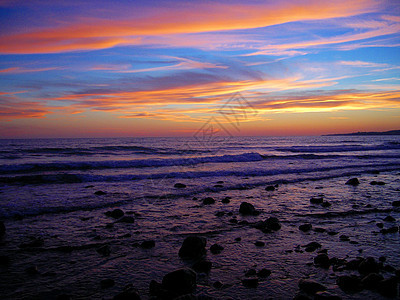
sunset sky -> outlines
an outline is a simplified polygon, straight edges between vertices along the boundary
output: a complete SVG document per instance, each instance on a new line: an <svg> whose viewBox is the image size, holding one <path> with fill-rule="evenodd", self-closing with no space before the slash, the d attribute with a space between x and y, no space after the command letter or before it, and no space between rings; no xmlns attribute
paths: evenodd
<svg viewBox="0 0 400 300"><path fill-rule="evenodd" d="M259 1L122 1L0 0L0 138L48 137L190 136L210 120L215 120L238 135L308 135L345 132L400 129L400 1L360 0L330 1L313 0ZM244 100L252 110L243 117L243 107L230 102L233 113L241 114L241 119L232 127L232 119L221 116L220 109L233 96Z"/></svg>

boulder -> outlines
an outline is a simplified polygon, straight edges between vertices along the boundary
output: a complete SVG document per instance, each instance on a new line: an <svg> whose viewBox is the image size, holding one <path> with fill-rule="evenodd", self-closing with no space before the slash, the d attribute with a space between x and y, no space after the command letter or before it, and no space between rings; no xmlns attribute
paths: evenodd
<svg viewBox="0 0 400 300"><path fill-rule="evenodd" d="M261 270L257 272L257 276L263 278L269 277L271 274L271 270L265 268L261 269Z"/></svg>
<svg viewBox="0 0 400 300"><path fill-rule="evenodd" d="M93 193L96 195L106 195L107 193L103 191L97 191Z"/></svg>
<svg viewBox="0 0 400 300"><path fill-rule="evenodd" d="M361 283L365 289L376 289L381 281L384 279L383 276L377 273L370 273L363 278L362 277Z"/></svg>
<svg viewBox="0 0 400 300"><path fill-rule="evenodd" d="M225 204L231 203L230 202L230 197L226 197L222 199L221 202Z"/></svg>
<svg viewBox="0 0 400 300"><path fill-rule="evenodd" d="M104 214L107 216L117 219L122 218L120 217L124 216L124 212L120 209L115 209L111 211L108 211Z"/></svg>
<svg viewBox="0 0 400 300"><path fill-rule="evenodd" d="M181 258L188 259L194 259L202 257L206 252L206 239L201 237L195 236L188 236L184 241L179 251L179 255Z"/></svg>
<svg viewBox="0 0 400 300"><path fill-rule="evenodd" d="M210 252L213 254L217 254L221 253L224 248L224 247L218 244L213 244L210 248Z"/></svg>
<svg viewBox="0 0 400 300"><path fill-rule="evenodd" d="M305 247L305 251L308 252L312 252L318 249L319 248L321 248L321 244L320 244L317 242L312 242L308 243L308 244L303 247Z"/></svg>
<svg viewBox="0 0 400 300"><path fill-rule="evenodd" d="M212 262L205 260L201 260L197 262L192 266L192 269L196 271L198 273L209 273L212 267Z"/></svg>
<svg viewBox="0 0 400 300"><path fill-rule="evenodd" d="M176 188L186 188L186 185L181 183L177 183L173 186Z"/></svg>
<svg viewBox="0 0 400 300"><path fill-rule="evenodd" d="M244 286L248 288L256 288L258 286L259 282L258 278L245 278L241 280L241 281L243 285Z"/></svg>
<svg viewBox="0 0 400 300"><path fill-rule="evenodd" d="M304 231L302 232L307 232L311 230L312 229L312 225L309 223L305 223L307 224L303 224L299 226L299 230Z"/></svg>
<svg viewBox="0 0 400 300"><path fill-rule="evenodd" d="M115 281L112 279L106 278L108 279L105 279L101 280L100 285L102 289L110 288L111 287L115 285Z"/></svg>
<svg viewBox="0 0 400 300"><path fill-rule="evenodd" d="M215 199L211 197L207 197L203 199L202 202L204 205L208 205L213 204L215 203Z"/></svg>
<svg viewBox="0 0 400 300"><path fill-rule="evenodd" d="M169 273L164 276L162 282L162 287L169 292L174 295L178 296L182 295L189 294L195 291L196 287L196 273L192 269L188 268L182 268Z"/></svg>
<svg viewBox="0 0 400 300"><path fill-rule="evenodd" d="M145 240L147 241L143 241L140 245L141 248L146 249L150 249L154 247L155 247L155 241L151 240Z"/></svg>
<svg viewBox="0 0 400 300"><path fill-rule="evenodd" d="M113 300L139 300L141 299L139 294L137 290L132 287L128 286L130 287L126 287L123 292L120 293L113 297Z"/></svg>
<svg viewBox="0 0 400 300"><path fill-rule="evenodd" d="M359 273L365 275L371 273L379 273L379 264L373 257L369 257L359 263L358 269Z"/></svg>
<svg viewBox="0 0 400 300"><path fill-rule="evenodd" d="M314 258L314 264L323 268L328 269L331 263L329 258L327 254L323 253L319 254Z"/></svg>
<svg viewBox="0 0 400 300"><path fill-rule="evenodd" d="M394 222L397 220L395 218L389 215L387 216L383 219L383 220L387 222Z"/></svg>
<svg viewBox="0 0 400 300"><path fill-rule="evenodd" d="M396 277L391 277L387 279L385 279L379 282L377 290L381 295L386 297L393 298L397 296L398 285L398 281Z"/></svg>
<svg viewBox="0 0 400 300"><path fill-rule="evenodd" d="M298 284L300 289L308 294L314 294L319 291L325 291L327 288L323 285L315 281L308 279L301 279Z"/></svg>
<svg viewBox="0 0 400 300"><path fill-rule="evenodd" d="M317 292L314 296L314 300L341 300L342 298L340 296L330 293L326 291L321 291L323 292Z"/></svg>
<svg viewBox="0 0 400 300"><path fill-rule="evenodd" d="M361 290L361 281L359 277L354 275L341 275L343 276L339 276L336 281L337 285L345 292L347 293Z"/></svg>
<svg viewBox="0 0 400 300"><path fill-rule="evenodd" d="M268 186L264 189L267 191L275 191L275 187L271 185L269 186Z"/></svg>
<svg viewBox="0 0 400 300"><path fill-rule="evenodd" d="M400 207L400 200L397 200L392 202L392 206L396 207Z"/></svg>
<svg viewBox="0 0 400 300"><path fill-rule="evenodd" d="M255 246L260 247L264 247L265 246L265 242L260 241L256 241L255 244Z"/></svg>
<svg viewBox="0 0 400 300"><path fill-rule="evenodd" d="M130 216L124 216L122 217L115 222L121 223L124 223L133 224L135 221L134 217Z"/></svg>
<svg viewBox="0 0 400 300"><path fill-rule="evenodd" d="M359 180L356 178L353 178L349 179L346 183L346 185L349 185L356 186L360 184Z"/></svg>
<svg viewBox="0 0 400 300"><path fill-rule="evenodd" d="M239 213L241 213L243 215L258 215L259 213L251 203L246 202L242 202L239 209Z"/></svg>
<svg viewBox="0 0 400 300"><path fill-rule="evenodd" d="M315 204L322 204L323 202L323 197L313 197L310 199L310 203Z"/></svg>

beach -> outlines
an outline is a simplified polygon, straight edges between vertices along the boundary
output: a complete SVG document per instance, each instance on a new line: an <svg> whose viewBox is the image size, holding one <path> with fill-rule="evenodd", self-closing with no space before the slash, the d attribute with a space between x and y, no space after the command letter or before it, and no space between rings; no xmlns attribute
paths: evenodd
<svg viewBox="0 0 400 300"><path fill-rule="evenodd" d="M391 299L399 297L400 241L399 227L400 163L400 142L398 136L317 136L313 137L229 137L217 140L186 138L57 139L41 140L4 140L1 146L0 187L0 217L6 229L1 238L0 288L4 299L113 299L116 295L139 294L141 299L172 299L188 292L193 299L314 299ZM166 274L183 268L193 270L195 278L192 286L185 293L167 283ZM187 238L199 237L202 242L184 255L181 250Z"/></svg>

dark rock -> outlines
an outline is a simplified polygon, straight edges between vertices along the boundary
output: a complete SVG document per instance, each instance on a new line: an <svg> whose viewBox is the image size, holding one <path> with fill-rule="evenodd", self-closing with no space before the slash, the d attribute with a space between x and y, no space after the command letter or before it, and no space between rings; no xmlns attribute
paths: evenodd
<svg viewBox="0 0 400 300"><path fill-rule="evenodd" d="M280 229L281 229L281 225L278 219L279 218L273 217L269 217L266 221L265 219L265 224L266 228L271 230L276 231Z"/></svg>
<svg viewBox="0 0 400 300"><path fill-rule="evenodd" d="M384 265L383 270L387 272L394 273L396 270L393 266L389 265Z"/></svg>
<svg viewBox="0 0 400 300"><path fill-rule="evenodd" d="M340 235L339 238L341 241L350 241L350 240L349 236L342 234L344 235Z"/></svg>
<svg viewBox="0 0 400 300"><path fill-rule="evenodd" d="M226 197L222 199L221 202L225 204L231 203L230 202L230 197Z"/></svg>
<svg viewBox="0 0 400 300"><path fill-rule="evenodd" d="M251 277L256 275L257 273L258 272L254 269L249 269L249 270L245 272L245 276L247 277Z"/></svg>
<svg viewBox="0 0 400 300"><path fill-rule="evenodd" d="M210 248L210 252L213 254L217 254L221 253L224 248L224 247L218 244L213 244Z"/></svg>
<svg viewBox="0 0 400 300"><path fill-rule="evenodd" d="M311 230L312 229L312 225L309 223L305 223L307 224L303 224L299 226L299 230L304 231L302 232L307 232Z"/></svg>
<svg viewBox="0 0 400 300"><path fill-rule="evenodd" d="M124 223L133 224L135 221L134 217L130 216L124 216L122 217L115 222L121 223Z"/></svg>
<svg viewBox="0 0 400 300"><path fill-rule="evenodd" d="M236 236L235 241L240 242L241 241L241 237L237 237Z"/></svg>
<svg viewBox="0 0 400 300"><path fill-rule="evenodd" d="M57 295L55 299L58 300L71 300L74 298L70 295L66 294L59 294L61 295Z"/></svg>
<svg viewBox="0 0 400 300"><path fill-rule="evenodd" d="M211 197L207 197L203 199L202 202L204 205L208 205L213 204L215 203L215 199Z"/></svg>
<svg viewBox="0 0 400 300"><path fill-rule="evenodd" d="M385 234L390 233L397 233L399 230L400 229L396 226L392 226L394 227L391 227L387 229L381 229L381 233Z"/></svg>
<svg viewBox="0 0 400 300"><path fill-rule="evenodd" d="M141 299L139 294L137 290L130 286L126 288L125 288L123 292L120 293L113 297L113 300L139 300Z"/></svg>
<svg viewBox="0 0 400 300"><path fill-rule="evenodd" d="M120 209L115 209L111 211L108 211L104 214L107 216L117 219L122 218L120 217L124 216L124 212Z"/></svg>
<svg viewBox="0 0 400 300"><path fill-rule="evenodd" d="M379 273L379 265L375 260L373 257L368 257L368 258L362 261L359 265L358 270L360 274L364 274L375 273Z"/></svg>
<svg viewBox="0 0 400 300"><path fill-rule="evenodd" d="M275 187L271 185L272 186L268 186L264 189L267 191L275 191Z"/></svg>
<svg viewBox="0 0 400 300"><path fill-rule="evenodd" d="M329 231L327 232L329 236L330 234L331 236L336 235L339 233L335 231Z"/></svg>
<svg viewBox="0 0 400 300"><path fill-rule="evenodd" d="M96 195L106 195L107 193L103 191L97 191L93 193Z"/></svg>
<svg viewBox="0 0 400 300"><path fill-rule="evenodd" d="M102 289L104 289L112 287L115 285L115 281L112 279L108 279L110 278L101 280L100 285Z"/></svg>
<svg viewBox="0 0 400 300"><path fill-rule="evenodd" d="M217 289L221 289L223 286L223 284L219 281L217 281L213 283L213 287Z"/></svg>
<svg viewBox="0 0 400 300"><path fill-rule="evenodd" d="M308 252L312 252L318 249L319 248L321 248L321 244L320 244L317 242L311 242L304 246L306 248L305 251Z"/></svg>
<svg viewBox="0 0 400 300"><path fill-rule="evenodd" d="M383 219L383 220L387 222L395 222L396 220L396 219L389 215L387 216Z"/></svg>
<svg viewBox="0 0 400 300"><path fill-rule="evenodd" d="M361 290L361 282L360 278L354 275L348 276L350 275L342 275L337 278L336 282L341 289L345 292L353 292Z"/></svg>
<svg viewBox="0 0 400 300"><path fill-rule="evenodd" d="M261 269L261 270L257 272L257 276L263 278L269 277L271 274L271 270L265 268Z"/></svg>
<svg viewBox="0 0 400 300"><path fill-rule="evenodd" d="M0 222L0 237L3 237L4 236L6 232L6 228L3 222L1 220Z"/></svg>
<svg viewBox="0 0 400 300"><path fill-rule="evenodd" d="M313 197L310 199L310 203L315 204L322 204L323 202L323 197Z"/></svg>
<svg viewBox="0 0 400 300"><path fill-rule="evenodd" d="M319 254L314 258L314 264L323 268L328 269L331 263L331 262L327 254L323 253Z"/></svg>
<svg viewBox="0 0 400 300"><path fill-rule="evenodd" d="M223 185L219 184L217 184L213 186L215 187L213 188L223 188Z"/></svg>
<svg viewBox="0 0 400 300"><path fill-rule="evenodd" d="M194 270L199 273L209 273L212 267L212 262L206 260L202 260L197 262L192 266L193 270Z"/></svg>
<svg viewBox="0 0 400 300"><path fill-rule="evenodd" d="M385 279L379 282L378 287L378 292L383 296L392 298L397 296L398 284L397 280L398 281L396 277L390 277L392 278Z"/></svg>
<svg viewBox="0 0 400 300"><path fill-rule="evenodd" d="M258 215L259 213L251 203L246 202L242 202L239 209L239 213L241 213L243 215Z"/></svg>
<svg viewBox="0 0 400 300"><path fill-rule="evenodd" d="M215 216L220 217L224 216L225 214L225 212L221 211L217 211L219 212L215 213Z"/></svg>
<svg viewBox="0 0 400 300"><path fill-rule="evenodd" d="M237 224L238 222L239 221L235 218L233 218L228 221L233 224Z"/></svg>
<svg viewBox="0 0 400 300"><path fill-rule="evenodd" d="M365 289L376 289L381 281L384 279L382 275L375 273L370 273L363 278L362 277L361 283Z"/></svg>
<svg viewBox="0 0 400 300"><path fill-rule="evenodd" d="M294 300L312 300L311 298L301 293L297 294L296 294L293 299Z"/></svg>
<svg viewBox="0 0 400 300"><path fill-rule="evenodd" d="M400 207L400 200L397 200L392 202L392 206L396 207Z"/></svg>
<svg viewBox="0 0 400 300"><path fill-rule="evenodd" d="M376 223L376 225L377 227L382 229L384 226L384 224L382 223Z"/></svg>
<svg viewBox="0 0 400 300"><path fill-rule="evenodd" d="M249 222L246 220L241 220L243 221L239 221L238 224L241 225L249 225Z"/></svg>
<svg viewBox="0 0 400 300"><path fill-rule="evenodd" d="M326 291L321 291L323 292L317 292L314 296L314 300L340 300L343 299L339 296L334 294L332 294Z"/></svg>
<svg viewBox="0 0 400 300"><path fill-rule="evenodd" d="M35 275L39 274L39 272L37 266L29 266L31 267L27 267L25 270L26 273L30 275Z"/></svg>
<svg viewBox="0 0 400 300"><path fill-rule="evenodd" d="M31 241L30 241L26 243L22 243L18 246L23 249L28 248L33 248L42 247L44 244L44 240L41 238L31 237Z"/></svg>
<svg viewBox="0 0 400 300"><path fill-rule="evenodd" d="M241 280L241 281L243 285L244 286L248 288L255 288L257 287L259 283L258 278L245 278Z"/></svg>
<svg viewBox="0 0 400 300"><path fill-rule="evenodd" d="M385 182L379 181L372 181L371 180L370 185L378 185L382 186L385 185Z"/></svg>
<svg viewBox="0 0 400 300"><path fill-rule="evenodd" d="M98 253L104 256L109 256L111 254L111 250L109 245L104 245L95 250L98 252Z"/></svg>
<svg viewBox="0 0 400 300"><path fill-rule="evenodd" d="M299 282L299 287L300 289L308 294L314 294L319 291L325 291L327 288L323 285L315 281L307 279L301 279Z"/></svg>
<svg viewBox="0 0 400 300"><path fill-rule="evenodd" d="M186 188L186 185L181 183L177 183L173 186L176 188Z"/></svg>
<svg viewBox="0 0 400 300"><path fill-rule="evenodd" d="M360 184L359 180L356 178L353 178L349 179L346 183L346 185L349 185L356 186Z"/></svg>
<svg viewBox="0 0 400 300"><path fill-rule="evenodd" d="M364 259L360 257L357 258L352 260L351 260L347 262L346 263L346 269L351 270L358 270L358 269L360 265L365 259Z"/></svg>
<svg viewBox="0 0 400 300"><path fill-rule="evenodd" d="M188 236L184 241L179 251L179 256L182 258L189 259L193 259L202 257L206 252L206 239L201 237L195 236Z"/></svg>
<svg viewBox="0 0 400 300"><path fill-rule="evenodd" d="M188 294L193 292L196 288L196 273L192 269L188 268L183 268L169 273L164 276L162 282L162 286L164 289L177 296Z"/></svg>
<svg viewBox="0 0 400 300"><path fill-rule="evenodd" d="M326 229L324 228L320 228L318 227L313 229L315 232L322 233L326 232Z"/></svg>
<svg viewBox="0 0 400 300"><path fill-rule="evenodd" d="M162 299L165 293L166 295L167 291L165 291L162 285L163 284L161 284L154 280L151 280L150 284L149 285L149 294L152 296L156 296L158 300L158 298L160 298Z"/></svg>
<svg viewBox="0 0 400 300"><path fill-rule="evenodd" d="M260 247L264 247L265 245L265 243L261 241L256 241L255 244L255 246Z"/></svg>
<svg viewBox="0 0 400 300"><path fill-rule="evenodd" d="M331 202L325 201L321 204L321 206L327 208L325 207L329 207L333 204L329 203Z"/></svg>
<svg viewBox="0 0 400 300"><path fill-rule="evenodd" d="M155 241L151 240L145 240L147 241L143 241L140 245L141 248L146 249L150 249L154 247L155 247Z"/></svg>
<svg viewBox="0 0 400 300"><path fill-rule="evenodd" d="M386 261L386 257L384 256L380 256L379 259L380 262L385 262Z"/></svg>
<svg viewBox="0 0 400 300"><path fill-rule="evenodd" d="M8 256L4 255L0 255L0 265L5 266L9 265L10 261L10 258Z"/></svg>

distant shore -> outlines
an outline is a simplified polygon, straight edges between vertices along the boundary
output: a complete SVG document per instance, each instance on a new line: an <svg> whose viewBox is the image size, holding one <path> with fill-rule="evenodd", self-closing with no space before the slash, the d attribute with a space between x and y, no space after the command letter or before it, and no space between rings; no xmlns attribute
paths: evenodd
<svg viewBox="0 0 400 300"><path fill-rule="evenodd" d="M325 136L372 136L379 135L377 136L388 135L400 135L400 130L390 130L392 131L376 132L362 132L348 133L332 134L322 135Z"/></svg>

